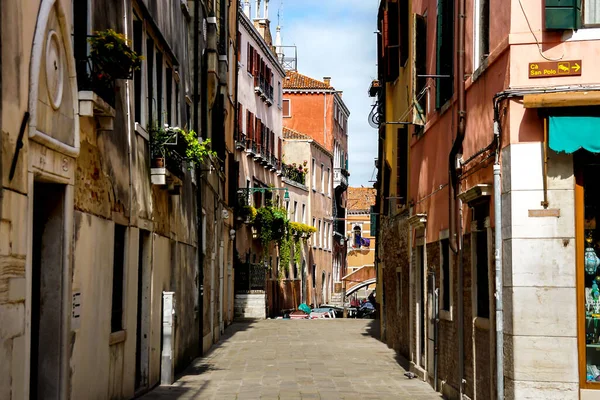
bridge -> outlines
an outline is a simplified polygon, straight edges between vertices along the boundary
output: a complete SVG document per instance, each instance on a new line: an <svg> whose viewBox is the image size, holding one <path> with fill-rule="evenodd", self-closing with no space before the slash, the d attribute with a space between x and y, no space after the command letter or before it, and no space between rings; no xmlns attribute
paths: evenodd
<svg viewBox="0 0 600 400"><path fill-rule="evenodd" d="M342 278L346 283L346 294L347 296L366 286L376 283L376 274L374 266L364 266L360 268Z"/></svg>

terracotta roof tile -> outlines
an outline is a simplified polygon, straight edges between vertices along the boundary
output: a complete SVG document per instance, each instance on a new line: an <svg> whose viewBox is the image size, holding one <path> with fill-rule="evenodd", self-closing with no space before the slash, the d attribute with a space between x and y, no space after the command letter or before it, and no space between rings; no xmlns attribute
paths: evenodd
<svg viewBox="0 0 600 400"><path fill-rule="evenodd" d="M376 199L376 189L372 188L356 187L349 187L347 195L347 207L349 211L356 210L369 210L371 205L375 205Z"/></svg>
<svg viewBox="0 0 600 400"><path fill-rule="evenodd" d="M302 133L291 129L286 127L283 127L282 132L283 130L283 138L286 139L295 139L306 140L310 140L313 138L308 135Z"/></svg>
<svg viewBox="0 0 600 400"><path fill-rule="evenodd" d="M284 89L320 89L333 90L334 88L330 85L325 83L325 82L314 79L294 71L287 71L283 86Z"/></svg>

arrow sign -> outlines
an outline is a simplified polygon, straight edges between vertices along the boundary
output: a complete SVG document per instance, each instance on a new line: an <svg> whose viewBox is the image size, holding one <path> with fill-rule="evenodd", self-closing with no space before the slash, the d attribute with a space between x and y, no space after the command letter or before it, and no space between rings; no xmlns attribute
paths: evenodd
<svg viewBox="0 0 600 400"><path fill-rule="evenodd" d="M544 62L537 62L529 63L529 70L528 74L529 78L550 78L555 77L578 76L582 76L582 67L583 65L582 60L562 60L564 61Z"/></svg>

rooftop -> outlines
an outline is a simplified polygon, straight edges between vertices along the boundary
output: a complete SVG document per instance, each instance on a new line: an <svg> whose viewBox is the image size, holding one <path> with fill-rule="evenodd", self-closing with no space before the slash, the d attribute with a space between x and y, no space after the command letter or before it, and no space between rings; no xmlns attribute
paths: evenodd
<svg viewBox="0 0 600 400"><path fill-rule="evenodd" d="M369 210L372 205L375 205L376 199L376 189L372 188L362 187L349 187L347 194L347 208L349 212L353 210Z"/></svg>
<svg viewBox="0 0 600 400"><path fill-rule="evenodd" d="M284 78L283 89L312 89L335 90L330 84L330 82L326 82L311 78L295 71L287 71L285 80Z"/></svg>

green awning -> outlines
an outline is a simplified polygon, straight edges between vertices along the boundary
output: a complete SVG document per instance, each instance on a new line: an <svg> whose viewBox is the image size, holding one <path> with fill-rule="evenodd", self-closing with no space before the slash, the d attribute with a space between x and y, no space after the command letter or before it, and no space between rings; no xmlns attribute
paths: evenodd
<svg viewBox="0 0 600 400"><path fill-rule="evenodd" d="M564 152L570 154L582 148L593 153L600 153L600 116L549 116L549 147L556 152Z"/></svg>

